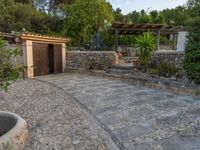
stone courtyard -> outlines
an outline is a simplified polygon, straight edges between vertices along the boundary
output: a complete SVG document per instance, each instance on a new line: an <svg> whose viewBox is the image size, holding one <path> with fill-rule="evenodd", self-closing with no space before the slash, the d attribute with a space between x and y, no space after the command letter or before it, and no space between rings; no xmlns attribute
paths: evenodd
<svg viewBox="0 0 200 150"><path fill-rule="evenodd" d="M116 149L125 150L200 150L200 98L196 97L180 95L175 95L170 93L139 86L135 86L122 81L84 74L69 74L50 75L36 78L36 79L17 82L13 83L8 93L1 94L0 103L1 109L18 113L28 122L29 135L29 141L25 149L55 149L100 150L108 149L112 150Z"/></svg>

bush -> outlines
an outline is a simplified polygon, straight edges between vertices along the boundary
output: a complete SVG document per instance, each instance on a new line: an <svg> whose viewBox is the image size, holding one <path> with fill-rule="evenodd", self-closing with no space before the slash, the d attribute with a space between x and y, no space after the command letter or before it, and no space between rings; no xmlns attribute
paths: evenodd
<svg viewBox="0 0 200 150"><path fill-rule="evenodd" d="M178 75L180 74L179 69L176 68L175 65L170 64L165 62L162 62L157 65L149 69L148 72L150 75L157 75L165 77L169 77L176 76L178 73Z"/></svg>
<svg viewBox="0 0 200 150"><path fill-rule="evenodd" d="M176 66L165 62L160 63L157 67L158 71L158 73L160 76L169 77L173 76L177 74L179 70L175 67Z"/></svg>
<svg viewBox="0 0 200 150"><path fill-rule="evenodd" d="M189 79L193 81L198 84L200 84L200 35L200 5L199 0L188 0L188 4L187 2L189 12L191 16L191 18L188 22L188 34L187 38L188 40L186 46L185 57L184 64L184 68Z"/></svg>
<svg viewBox="0 0 200 150"><path fill-rule="evenodd" d="M158 69L152 68L151 68L148 70L148 74L151 75L158 75Z"/></svg>
<svg viewBox="0 0 200 150"><path fill-rule="evenodd" d="M189 79L193 81L198 84L200 84L200 35L200 17L198 17L194 19L189 23L190 25L188 37L188 41L186 46L185 57L184 64L184 68Z"/></svg>
<svg viewBox="0 0 200 150"><path fill-rule="evenodd" d="M19 53L19 50L17 49L8 49L4 47L6 47L5 40L4 42L1 38L0 41L0 88L7 91L9 84L10 86L10 81L17 80L19 77L21 72L22 72L27 68L24 66L16 66L12 64L12 58L16 57Z"/></svg>

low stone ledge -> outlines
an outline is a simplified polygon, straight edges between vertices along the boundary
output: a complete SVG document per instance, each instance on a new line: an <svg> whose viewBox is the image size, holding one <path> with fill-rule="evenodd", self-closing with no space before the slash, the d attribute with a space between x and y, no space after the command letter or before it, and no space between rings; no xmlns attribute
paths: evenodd
<svg viewBox="0 0 200 150"><path fill-rule="evenodd" d="M143 86L160 90L162 90L170 92L177 94L190 95L195 96L199 96L200 98L200 86L198 85L194 85L181 82L174 81L164 80L153 78L143 78L138 76L130 75L122 75L106 74L102 75L106 77L106 76L115 78L119 78L132 84L137 85Z"/></svg>
<svg viewBox="0 0 200 150"><path fill-rule="evenodd" d="M119 79L123 81L127 82L132 85L143 86L150 88L156 89L169 92L176 94L188 95L200 97L200 86L176 81L163 80L155 78L143 78L143 77L126 74L113 74L107 73L104 71L99 71L93 70L89 71L83 70L71 70L67 72L70 73L77 73L93 75L100 76L112 79Z"/></svg>

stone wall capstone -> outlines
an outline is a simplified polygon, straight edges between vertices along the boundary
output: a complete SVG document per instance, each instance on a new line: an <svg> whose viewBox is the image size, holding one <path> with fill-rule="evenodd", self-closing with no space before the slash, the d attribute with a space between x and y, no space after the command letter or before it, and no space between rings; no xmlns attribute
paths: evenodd
<svg viewBox="0 0 200 150"><path fill-rule="evenodd" d="M184 54L185 56L184 52L172 51L157 51L152 54L152 58L151 62L154 64L158 64L164 62L175 65L177 67L175 68L183 69Z"/></svg>
<svg viewBox="0 0 200 150"><path fill-rule="evenodd" d="M99 70L103 70L108 69L111 65L116 63L118 61L118 57L116 52L112 51L67 51L66 58L66 69L69 70L75 70L84 69L88 70L92 69Z"/></svg>

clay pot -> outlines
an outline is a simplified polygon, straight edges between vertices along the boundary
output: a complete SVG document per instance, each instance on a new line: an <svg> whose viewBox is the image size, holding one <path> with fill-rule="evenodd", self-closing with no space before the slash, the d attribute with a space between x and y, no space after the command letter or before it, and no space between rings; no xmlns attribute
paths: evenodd
<svg viewBox="0 0 200 150"><path fill-rule="evenodd" d="M16 114L9 112L0 111L0 150L21 150L24 148L27 138L28 138L28 134L27 125L26 121Z"/></svg>

